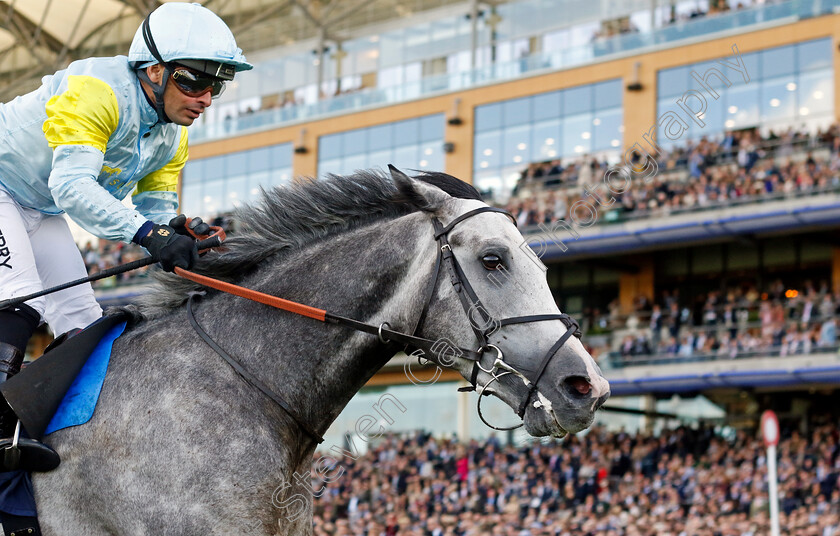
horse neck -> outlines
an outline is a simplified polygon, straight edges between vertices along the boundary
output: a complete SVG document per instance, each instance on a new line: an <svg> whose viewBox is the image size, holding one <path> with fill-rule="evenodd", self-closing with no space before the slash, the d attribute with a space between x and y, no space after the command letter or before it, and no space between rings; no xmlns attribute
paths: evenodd
<svg viewBox="0 0 840 536"><path fill-rule="evenodd" d="M423 308L424 291L431 276L434 254L432 228L423 214L412 215L334 236L287 255L278 261L268 261L243 282L243 286L323 309L331 313L376 325L386 321L396 330L411 332ZM232 355L236 355L245 367L299 412L299 416L321 433L325 432L352 397L398 349L381 344L376 336L266 307L260 304L217 293L202 306L202 321Z"/></svg>

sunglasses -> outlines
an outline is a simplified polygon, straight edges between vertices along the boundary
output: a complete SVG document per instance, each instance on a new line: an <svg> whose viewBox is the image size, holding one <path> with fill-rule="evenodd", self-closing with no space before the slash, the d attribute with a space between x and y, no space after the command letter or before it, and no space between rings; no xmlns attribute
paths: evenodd
<svg viewBox="0 0 840 536"><path fill-rule="evenodd" d="M191 97L198 97L203 95L208 92L211 92L211 98L215 98L221 95L225 88L225 81L209 75L198 74L184 69L175 69L171 75L171 79L179 90L184 94Z"/></svg>

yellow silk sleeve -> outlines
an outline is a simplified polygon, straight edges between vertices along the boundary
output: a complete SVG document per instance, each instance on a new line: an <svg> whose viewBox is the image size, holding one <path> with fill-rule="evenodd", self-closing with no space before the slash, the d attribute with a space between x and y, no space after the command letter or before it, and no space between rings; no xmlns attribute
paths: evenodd
<svg viewBox="0 0 840 536"><path fill-rule="evenodd" d="M188 136L186 127L181 127L181 134L178 148L171 161L158 170L149 174L138 182L134 195L144 192L155 191L177 191L178 177L188 158Z"/></svg>
<svg viewBox="0 0 840 536"><path fill-rule="evenodd" d="M119 108L116 96L111 87L102 80L90 76L72 75L68 77L68 87L64 92L49 99L45 107L47 116L42 128L50 147L54 148L63 145L85 145L94 147L104 154L110 137L116 129L119 121Z"/></svg>

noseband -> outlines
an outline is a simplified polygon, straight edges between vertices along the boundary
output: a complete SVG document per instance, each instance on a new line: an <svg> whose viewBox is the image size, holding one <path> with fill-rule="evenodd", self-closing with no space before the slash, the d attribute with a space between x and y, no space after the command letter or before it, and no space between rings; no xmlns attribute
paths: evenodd
<svg viewBox="0 0 840 536"><path fill-rule="evenodd" d="M492 393L488 389L492 383L500 380L503 376L512 374L524 380L530 386L527 396L522 400L516 414L522 419L531 399L537 391L537 386L553 356L567 341L573 335L580 339L581 333L578 323L565 313L522 316L495 320L490 316L477 295L457 260L448 239L448 234L460 223L481 213L495 212L507 215L516 226L516 221L508 211L494 207L481 207L461 215L444 227L437 218L433 219L435 238L438 243L438 252L434 275L428 289L423 311L414 331L419 329L426 317L437 283L440 278L441 265L445 264L453 287L460 301L479 344L477 352L465 352L460 357L474 360L469 382L471 386L459 390L473 391L478 388L477 377L480 370L490 375L492 379L479 388L478 415L487 426L497 430L511 430L521 427L522 423L514 427L502 428L494 426L485 420L481 412L481 398ZM505 362L502 350L496 346L489 343L489 336L502 327L508 325L543 321L560 320L567 329L548 351L543 358L536 372L530 377ZM483 368L481 361L484 353L492 349L497 355L491 367ZM470 311L477 311L481 316L482 324L478 327L474 322ZM445 366L439 356L435 363ZM540 407L541 402L536 401L533 407ZM433 350L432 355L438 355Z"/></svg>
<svg viewBox="0 0 840 536"><path fill-rule="evenodd" d="M448 241L448 234L461 222L478 214L492 211L504 214L516 223L508 211L492 207L482 207L463 214L444 227L437 218L433 219L435 238L439 245L434 275L426 291L425 305L411 335L395 330L386 322L376 326L330 313L324 310L301 304L181 269L175 267L175 273L202 285L321 321L333 323L378 336L382 343L397 342L422 351L423 355L441 366L452 368L454 362L446 364L440 356L440 342L416 335L427 315L439 279L442 265L446 265L450 280L463 306L479 344L478 351L457 347L458 357L473 361L469 390L476 390L479 370L491 375L492 379L479 388L478 414L486 425L497 430L510 430L520 427L498 428L488 423L482 416L480 407L481 397L491 394L490 385L506 375L512 374L524 380L530 389L517 410L517 415L522 418L529 402L537 391L537 386L553 356L572 335L580 338L581 334L578 323L566 314L549 314L525 316L494 320L486 311L462 270ZM502 326L559 319L568 329L546 353L535 374L530 377L506 363L501 349L489 343L489 336ZM261 382L215 342L199 325L193 312L193 303L198 295L192 294L187 302L187 313L190 323L201 338L229 364L236 373L280 407L296 422L305 433L318 443L323 442L323 436L280 396ZM491 367L485 369L480 362L487 350L495 350L496 357ZM482 329L473 323L470 314L470 310L477 310L488 328ZM538 400L533 407L541 407Z"/></svg>

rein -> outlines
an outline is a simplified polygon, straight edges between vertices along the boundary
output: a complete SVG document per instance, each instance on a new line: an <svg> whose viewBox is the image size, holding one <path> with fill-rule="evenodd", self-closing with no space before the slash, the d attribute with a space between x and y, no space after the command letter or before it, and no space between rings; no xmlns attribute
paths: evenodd
<svg viewBox="0 0 840 536"><path fill-rule="evenodd" d="M487 313L458 263L448 241L448 235L457 224L480 213L493 212L505 214L516 224L514 218L505 210L493 207L481 207L460 215L445 227L435 218L433 222L435 239L439 244L433 277L427 290L425 304L412 334L395 331L386 321L377 326L330 313L323 310L175 267L175 273L198 284L323 322L337 324L356 330L376 335L383 344L395 342L423 350L424 356L438 356L440 342L415 335L426 317L439 279L442 265L446 264L450 281L460 300L480 345L478 351L449 346L460 353L459 357L473 361L469 390L476 390L479 369L491 375L492 379L480 388L478 412L483 422L492 428L499 430L508 430L520 427L499 428L492 425L483 418L480 406L481 398L490 394L488 387L505 375L512 374L521 378L531 387L516 413L521 419L553 355L573 336L580 338L581 334L578 324L568 314L559 313L513 317L496 321ZM541 362L533 379L506 363L501 349L489 343L489 336L502 326L558 319L568 328L549 350ZM190 323L202 339L212 348L246 381L276 403L313 439L320 444L324 437L305 422L282 398L252 375L234 358L218 346L200 326L194 316L192 305L195 293L187 301L187 312ZM481 364L482 355L489 349L495 350L497 355L491 368L484 368ZM482 329L473 324L470 311L478 309L486 328ZM441 366L450 367L455 363L445 364L439 359L432 361ZM534 407L542 406L538 400Z"/></svg>

